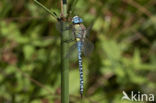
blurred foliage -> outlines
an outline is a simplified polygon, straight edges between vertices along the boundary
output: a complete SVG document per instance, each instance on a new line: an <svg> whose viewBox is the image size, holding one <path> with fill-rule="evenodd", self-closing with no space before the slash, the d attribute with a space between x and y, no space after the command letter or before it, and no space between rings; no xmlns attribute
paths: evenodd
<svg viewBox="0 0 156 103"><path fill-rule="evenodd" d="M89 58L84 58L84 62L85 96L83 99L84 103L121 103L122 92L123 90L129 93L132 91L139 91L143 93L151 93L156 94L156 20L156 0L86 0L78 0L78 2L70 8L75 12L70 16L79 15L84 19L84 24L88 26L93 23L95 23L90 33L90 39L94 44L94 50L92 54ZM47 14L43 9L39 7L31 0L1 0L0 3L0 103L60 103L60 42L59 33L56 29L56 20ZM79 73L77 60L75 60L70 62L70 103L79 103L81 102L79 94ZM56 0L38 0L50 9L55 11L58 15L60 11L60 3ZM133 102L124 101L124 103L131 103ZM69 0L70 3L73 0Z"/></svg>

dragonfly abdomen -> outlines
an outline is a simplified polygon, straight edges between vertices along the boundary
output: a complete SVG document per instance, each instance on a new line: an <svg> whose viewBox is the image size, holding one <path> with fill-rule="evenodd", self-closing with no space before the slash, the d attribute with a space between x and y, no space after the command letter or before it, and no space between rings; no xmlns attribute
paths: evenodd
<svg viewBox="0 0 156 103"><path fill-rule="evenodd" d="M82 42L81 41L77 41L78 51L78 59L79 65L80 79L80 91L81 97L83 94L83 72L82 59L82 55L81 57L82 51Z"/></svg>

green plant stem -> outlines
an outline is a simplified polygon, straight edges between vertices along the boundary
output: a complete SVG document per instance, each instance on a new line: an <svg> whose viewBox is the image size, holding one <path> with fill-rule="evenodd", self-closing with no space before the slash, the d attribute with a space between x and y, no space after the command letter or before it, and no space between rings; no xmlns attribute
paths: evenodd
<svg viewBox="0 0 156 103"><path fill-rule="evenodd" d="M51 11L39 2L36 0L34 0L35 3L41 7L51 15L55 18L58 18L56 14L56 13Z"/></svg>
<svg viewBox="0 0 156 103"><path fill-rule="evenodd" d="M68 58L65 58L65 56L67 53L69 46L68 48L68 43L66 43L63 41L68 39L69 30L68 32L68 30L64 31L63 30L63 28L67 27L69 25L65 22L61 22L61 29L63 32L61 33L61 103L69 103L69 62ZM67 2L66 0L62 0L63 5L63 9L62 13L65 18L67 17Z"/></svg>
<svg viewBox="0 0 156 103"><path fill-rule="evenodd" d="M67 43L63 42L66 40L68 40L69 31L67 30L65 31L62 29L68 27L68 23L67 22L63 22L62 19L60 22L59 20L61 27L61 32L62 30L61 35L61 103L69 103L69 62L68 58L65 58L66 53L67 55L68 48L69 48ZM57 14L56 16L55 12L52 12L43 5L36 0L33 1L37 3L35 4L37 4L50 14L58 20ZM65 19L67 16L67 2L66 0L62 0L61 4L62 2L63 4L62 9L62 11L63 9L62 14L64 17Z"/></svg>

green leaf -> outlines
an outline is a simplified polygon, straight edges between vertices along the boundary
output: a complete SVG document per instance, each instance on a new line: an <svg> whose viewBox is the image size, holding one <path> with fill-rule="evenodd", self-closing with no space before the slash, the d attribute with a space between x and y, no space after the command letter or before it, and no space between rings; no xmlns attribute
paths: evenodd
<svg viewBox="0 0 156 103"><path fill-rule="evenodd" d="M102 43L102 47L104 51L105 52L107 57L112 60L119 60L121 56L121 49L117 42L116 42L112 40L104 40L106 41L101 41Z"/></svg>
<svg viewBox="0 0 156 103"><path fill-rule="evenodd" d="M140 69L138 68L141 64L141 60L140 53L138 49L135 49L133 59L133 63L134 67Z"/></svg>
<svg viewBox="0 0 156 103"><path fill-rule="evenodd" d="M79 70L77 69L75 70L70 71L69 80L69 86L70 90L69 88L69 93L72 94L77 93L80 87L80 79L78 78L80 78L79 74Z"/></svg>
<svg viewBox="0 0 156 103"><path fill-rule="evenodd" d="M23 49L24 55L27 61L28 60L32 60L33 53L35 52L35 48L31 45L25 45Z"/></svg>

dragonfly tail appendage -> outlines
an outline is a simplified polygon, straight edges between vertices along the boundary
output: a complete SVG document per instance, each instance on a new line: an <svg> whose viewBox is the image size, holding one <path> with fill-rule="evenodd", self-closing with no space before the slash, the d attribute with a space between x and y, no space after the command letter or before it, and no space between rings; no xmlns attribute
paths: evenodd
<svg viewBox="0 0 156 103"><path fill-rule="evenodd" d="M77 42L78 50L78 57L79 65L80 79L80 93L82 98L83 92L83 73L82 60L81 53L82 49L81 51L82 45L82 43L81 42Z"/></svg>

